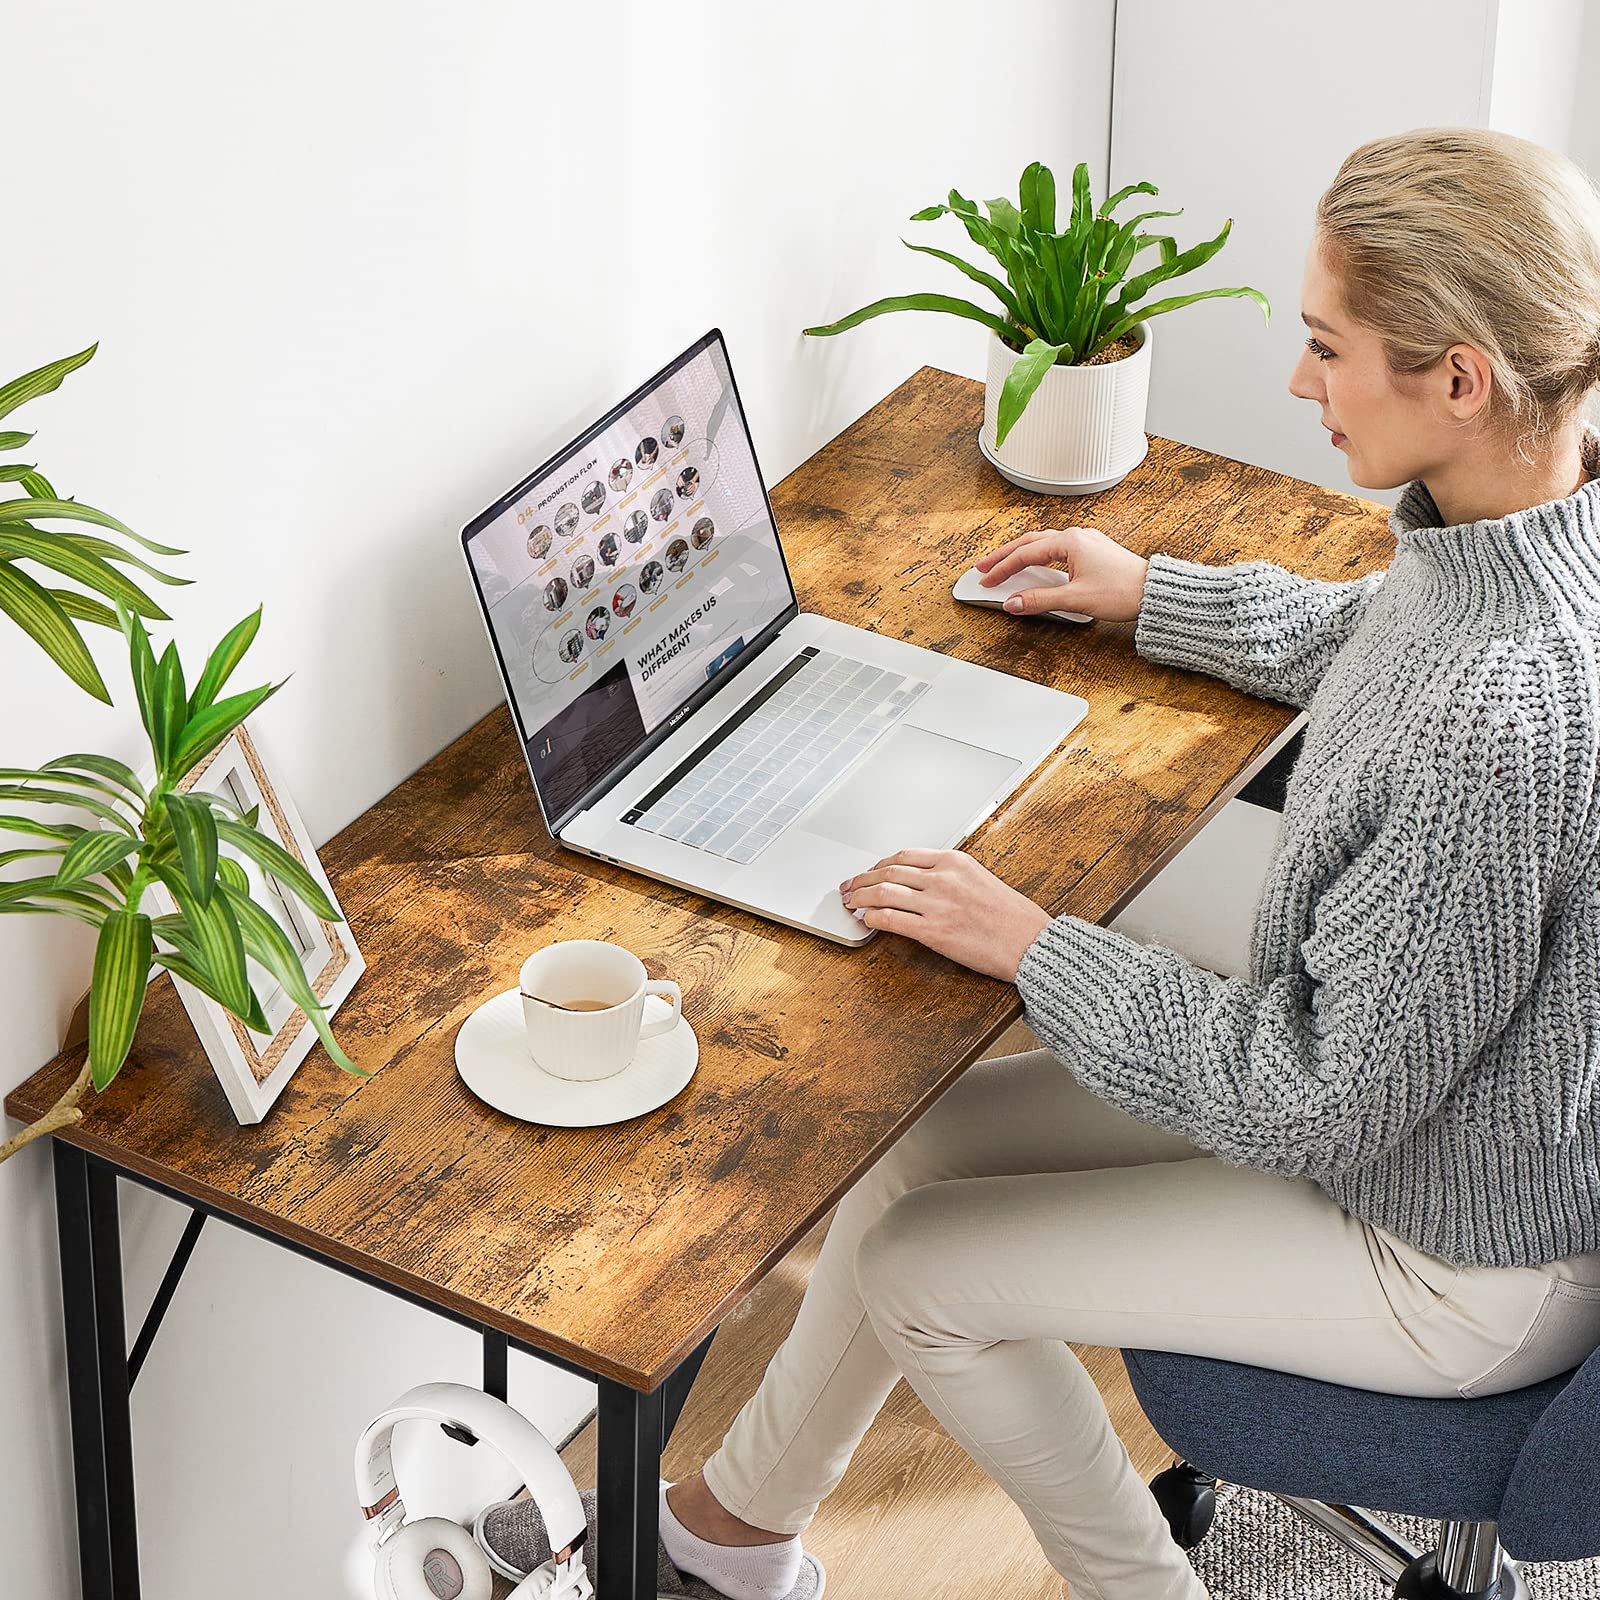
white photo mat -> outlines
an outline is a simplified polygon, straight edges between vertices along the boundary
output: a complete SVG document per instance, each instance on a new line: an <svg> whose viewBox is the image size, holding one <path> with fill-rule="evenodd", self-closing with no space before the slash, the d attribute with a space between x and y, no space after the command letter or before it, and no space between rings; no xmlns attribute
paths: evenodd
<svg viewBox="0 0 1600 1600"><path fill-rule="evenodd" d="M211 998L173 974L173 983L240 1124L260 1123L317 1040L311 1021L269 972L247 959L247 972L273 1031L258 1035ZM243 810L259 805L258 829L299 860L335 906L342 910L290 795L272 781L249 731L242 725L178 785L182 791L218 794ZM272 915L301 954L307 980L332 1017L366 967L347 925L320 920L276 879L224 841L218 849L247 873L252 898ZM152 891L168 911L177 910L170 894L159 884Z"/></svg>

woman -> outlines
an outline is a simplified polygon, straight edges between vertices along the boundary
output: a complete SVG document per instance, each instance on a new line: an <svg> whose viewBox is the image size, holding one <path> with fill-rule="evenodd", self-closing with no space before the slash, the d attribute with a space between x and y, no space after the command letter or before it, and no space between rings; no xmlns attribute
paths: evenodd
<svg viewBox="0 0 1600 1600"><path fill-rule="evenodd" d="M906 851L841 886L868 923L1015 984L1044 1050L974 1066L841 1203L791 1334L704 1470L663 1495L662 1542L674 1565L736 1600L819 1595L823 1573L798 1540L897 1378L904 1375L943 1426L1022 1508L1050 1561L1084 1600L1193 1600L1205 1593L1133 1468L1070 1341L1165 1348L1276 1368L1377 1391L1447 1397L1504 1392L1573 1367L1600 1341L1600 672L1600 436L1580 410L1600 375L1600 195L1571 163L1535 145L1484 130L1430 129L1368 143L1349 156L1320 202L1301 295L1310 335L1288 387L1316 407L1359 487L1404 487L1391 521L1398 548L1387 574L1316 583L1259 560L1222 568L1132 553L1092 528L1029 535L980 561L990 583L1029 563L1065 565L1070 581L1008 604L1134 620L1138 651L1309 710L1258 915L1249 979L1230 980L1071 916L1053 917L961 853Z"/></svg>

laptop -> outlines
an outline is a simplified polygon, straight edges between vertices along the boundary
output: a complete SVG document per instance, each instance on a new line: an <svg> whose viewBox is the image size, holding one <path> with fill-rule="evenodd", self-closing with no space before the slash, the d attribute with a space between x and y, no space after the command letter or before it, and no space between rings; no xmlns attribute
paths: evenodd
<svg viewBox="0 0 1600 1600"><path fill-rule="evenodd" d="M1085 700L800 609L721 333L713 329L462 529L463 549L546 826L563 846L847 945L862 944L872 933L841 904L838 883L904 847L957 847L1056 749L1087 712Z"/></svg>

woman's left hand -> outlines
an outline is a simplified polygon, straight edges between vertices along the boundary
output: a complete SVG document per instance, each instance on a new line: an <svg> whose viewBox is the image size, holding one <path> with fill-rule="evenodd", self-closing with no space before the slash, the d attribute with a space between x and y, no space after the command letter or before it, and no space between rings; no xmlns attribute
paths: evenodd
<svg viewBox="0 0 1600 1600"><path fill-rule="evenodd" d="M845 881L840 888L846 908L863 910L866 926L904 935L976 971L1009 982L1014 981L1023 955L1052 918L1041 908L961 851L910 849L887 858L872 869Z"/></svg>

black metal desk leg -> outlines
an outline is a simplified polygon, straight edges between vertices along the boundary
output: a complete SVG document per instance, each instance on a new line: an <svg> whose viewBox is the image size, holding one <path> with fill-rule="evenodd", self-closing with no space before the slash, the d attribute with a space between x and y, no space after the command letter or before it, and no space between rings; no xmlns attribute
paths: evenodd
<svg viewBox="0 0 1600 1600"><path fill-rule="evenodd" d="M115 1171L58 1139L53 1144L82 1590L84 1600L138 1600L140 1591L129 1398L129 1380Z"/></svg>
<svg viewBox="0 0 1600 1600"><path fill-rule="evenodd" d="M710 1349L715 1333L715 1329L678 1367L663 1383L662 1429L661 1448L664 1453L700 1369Z"/></svg>
<svg viewBox="0 0 1600 1600"><path fill-rule="evenodd" d="M505 1402L508 1397L508 1340L506 1335L486 1328L482 1332L483 1346L483 1389L486 1394Z"/></svg>
<svg viewBox="0 0 1600 1600"><path fill-rule="evenodd" d="M653 1600L657 1593L658 1486L662 1435L663 1386L646 1395L602 1376L598 1381L598 1470L596 1516L598 1549L595 1553L597 1600Z"/></svg>

